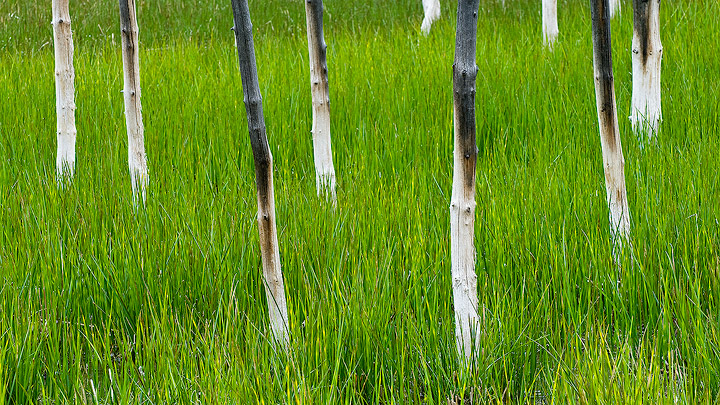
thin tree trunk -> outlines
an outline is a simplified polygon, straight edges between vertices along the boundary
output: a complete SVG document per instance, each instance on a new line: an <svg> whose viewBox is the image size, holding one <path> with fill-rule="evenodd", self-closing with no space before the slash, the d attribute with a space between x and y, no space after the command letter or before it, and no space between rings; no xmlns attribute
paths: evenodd
<svg viewBox="0 0 720 405"><path fill-rule="evenodd" d="M623 239L629 239L630 227L630 216L627 199L624 170L624 161L616 111L616 105L612 64L609 7L609 0L591 0L592 28L594 59L594 71L596 100L605 176L607 197L609 208L610 230L614 242L622 245Z"/></svg>
<svg viewBox="0 0 720 405"><path fill-rule="evenodd" d="M455 58L453 69L454 111L454 160L453 183L450 211L451 237L451 255L456 334L458 352L468 361L472 358L472 346L478 335L478 314L477 277L475 271L474 229L475 213L475 176L477 156L475 114L475 85L478 68L476 64L477 16L480 0L458 0Z"/></svg>
<svg viewBox="0 0 720 405"><path fill-rule="evenodd" d="M559 33L557 17L557 0L542 0L542 17L543 39L543 43L548 49L552 50Z"/></svg>
<svg viewBox="0 0 720 405"><path fill-rule="evenodd" d="M124 97L126 124L128 137L128 158L133 194L135 198L141 196L144 203L146 199L146 192L148 181L148 172L147 161L144 144L144 128L142 118L140 79L139 71L138 32L136 13L135 0L119 0L124 78Z"/></svg>
<svg viewBox="0 0 720 405"><path fill-rule="evenodd" d="M334 204L336 200L336 179L332 156L330 124L329 89L326 56L326 46L323 33L323 9L322 0L305 0L306 12L308 47L309 51L311 89L313 110L313 122L312 129L315 167L316 171L316 186L318 196L325 196L330 198Z"/></svg>
<svg viewBox="0 0 720 405"><path fill-rule="evenodd" d="M660 122L662 118L661 99L661 66L663 49L660 38L660 29L659 18L660 0L634 0L634 33L632 43L633 93L632 91L631 120L632 127L635 132L647 133L648 137L652 137L658 131Z"/></svg>
<svg viewBox="0 0 720 405"><path fill-rule="evenodd" d="M288 319L283 277L281 269L276 225L273 182L273 161L266 135L261 95L259 87L251 23L247 0L232 0L234 19L234 30L238 53L240 71L250 139L255 165L255 174L257 190L259 234L265 285L271 327L274 339L285 347L289 340Z"/></svg>
<svg viewBox="0 0 720 405"><path fill-rule="evenodd" d="M610 0L609 8L610 12L610 17L611 19L620 14L621 8L621 0Z"/></svg>
<svg viewBox="0 0 720 405"><path fill-rule="evenodd" d="M74 84L75 76L73 62L73 56L74 50L69 9L69 0L53 0L52 4L55 62L56 104L57 126L57 150L56 167L58 184L62 184L64 177L72 178L75 166L75 150L76 138Z"/></svg>
<svg viewBox="0 0 720 405"><path fill-rule="evenodd" d="M439 0L422 0L424 12L424 18L421 26L421 30L423 34L428 35L434 21L439 20L441 13L441 9L440 5Z"/></svg>

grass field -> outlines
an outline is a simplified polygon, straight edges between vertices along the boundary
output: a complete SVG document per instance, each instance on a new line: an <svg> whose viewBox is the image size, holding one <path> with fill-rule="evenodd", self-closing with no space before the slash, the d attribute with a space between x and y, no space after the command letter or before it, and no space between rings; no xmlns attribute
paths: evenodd
<svg viewBox="0 0 720 405"><path fill-rule="evenodd" d="M718 179L720 64L720 4L713 1L662 1L664 123L656 142L642 147L630 129L632 3L624 0L622 17L613 21L614 69L632 223L632 244L616 267L612 260L592 74L592 49L588 1L559 1L560 39L553 54L541 49L540 1L482 1L479 21L477 103L478 150L476 241L480 302L485 312L477 367L463 371L456 361L450 272L449 211L452 165L452 80L455 4L443 1L443 16L427 38L420 35L421 1L373 2L325 1L334 157L338 176L338 207L334 210L315 197L308 62L303 2L282 0L251 1L258 65L270 145L274 156L279 238L292 333L290 355L275 352L270 341L257 235L255 188L229 0L186 3L178 0L139 1L141 79L150 179L147 208L134 211L128 174L117 7L114 1L73 0L78 141L76 181L64 191L55 186L55 124L52 34L49 1L6 0L0 3L0 404L111 403L457 403L712 403L720 400L720 183Z"/></svg>

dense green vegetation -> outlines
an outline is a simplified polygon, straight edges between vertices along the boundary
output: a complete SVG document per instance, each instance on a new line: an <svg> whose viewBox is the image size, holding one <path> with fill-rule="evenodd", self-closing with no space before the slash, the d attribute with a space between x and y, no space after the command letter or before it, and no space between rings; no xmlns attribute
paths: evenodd
<svg viewBox="0 0 720 405"><path fill-rule="evenodd" d="M140 1L139 10L144 118L151 179L146 209L133 210L127 160L116 2L108 0L70 2L74 27L78 140L76 182L61 191L55 185L55 125L52 36L49 1L5 0L0 5L0 404L84 402L447 403L448 399L469 402L607 403L714 402L720 398L720 183L718 179L720 63L720 4L710 1L662 2L664 123L656 142L642 146L629 127L632 15L628 0L613 27L615 78L632 220L632 244L617 267L612 263L593 84L589 11L586 1L560 1L560 37L553 54L541 49L540 1L483 1L478 30L478 158L476 243L480 301L484 312L480 359L473 370L460 370L455 357L449 251L449 206L452 166L451 68L454 49L454 4L443 2L443 16L428 37L420 36L421 0L369 3L326 0L334 157L338 176L338 206L334 211L315 197L308 62L302 1L252 1L259 74L275 168L278 227L292 333L290 354L276 353L270 343L260 265L253 170L228 2Z"/></svg>

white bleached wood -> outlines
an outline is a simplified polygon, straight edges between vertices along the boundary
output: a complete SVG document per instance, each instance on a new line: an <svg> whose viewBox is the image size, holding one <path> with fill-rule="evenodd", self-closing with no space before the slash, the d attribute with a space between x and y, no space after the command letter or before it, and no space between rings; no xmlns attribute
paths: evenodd
<svg viewBox="0 0 720 405"><path fill-rule="evenodd" d="M630 230L630 214L628 205L624 171L624 162L617 116L612 64L610 25L608 7L608 0L592 0L591 4L593 41L593 60L596 101L605 177L611 235L614 243L621 247L624 241L629 240Z"/></svg>
<svg viewBox="0 0 720 405"><path fill-rule="evenodd" d="M426 35L429 34L431 27L434 22L440 18L441 13L441 9L440 5L439 0L422 0L423 7L424 11L424 18L422 23L421 28L422 33Z"/></svg>
<svg viewBox="0 0 720 405"><path fill-rule="evenodd" d="M324 40L322 0L305 0L309 56L311 89L313 112L313 122L312 126L314 158L316 173L316 187L318 196L324 196L330 199L334 205L336 201L336 176L332 156L330 121L329 88L326 51L327 47Z"/></svg>
<svg viewBox="0 0 720 405"><path fill-rule="evenodd" d="M476 64L477 14L480 0L458 0L455 58L453 69L454 129L454 158L453 181L450 209L452 283L456 328L456 341L458 352L465 361L470 361L473 357L473 345L478 341L479 329L477 282L475 266L474 230L475 214L475 178L477 155L475 113L475 90L478 68Z"/></svg>
<svg viewBox="0 0 720 405"><path fill-rule="evenodd" d="M134 198L142 197L142 202L146 202L146 192L148 181L148 169L144 143L144 129L142 115L139 64L138 28L136 14L135 0L120 0L121 33L124 81L124 97L126 124L128 139L128 160L133 194Z"/></svg>
<svg viewBox="0 0 720 405"><path fill-rule="evenodd" d="M621 8L621 0L611 0L609 1L610 5L610 17L611 19L620 14Z"/></svg>
<svg viewBox="0 0 720 405"><path fill-rule="evenodd" d="M542 19L543 39L543 43L548 49L552 50L559 33L557 17L557 0L542 0Z"/></svg>
<svg viewBox="0 0 720 405"><path fill-rule="evenodd" d="M636 133L645 134L650 138L657 133L662 118L661 95L661 68L663 48L661 43L659 17L660 0L634 0L634 33L632 43L632 56L633 82L630 120L633 129Z"/></svg>
<svg viewBox="0 0 720 405"><path fill-rule="evenodd" d="M52 20L54 39L55 67L56 101L57 131L57 146L56 169L58 185L62 183L64 177L73 178L75 163L75 149L76 139L74 82L75 76L73 62L73 56L74 50L69 9L69 0L52 0Z"/></svg>

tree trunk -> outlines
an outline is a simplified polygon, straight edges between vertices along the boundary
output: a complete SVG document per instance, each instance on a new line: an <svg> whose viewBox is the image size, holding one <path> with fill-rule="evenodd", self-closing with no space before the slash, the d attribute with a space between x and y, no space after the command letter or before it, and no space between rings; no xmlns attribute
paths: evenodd
<svg viewBox="0 0 720 405"><path fill-rule="evenodd" d="M64 176L72 178L75 166L75 150L76 138L74 84L75 75L73 64L73 54L74 50L69 9L69 0L52 0L52 23L54 30L55 72L57 129L57 149L56 168L58 184L62 184Z"/></svg>
<svg viewBox="0 0 720 405"><path fill-rule="evenodd" d="M477 155L475 118L475 85L478 68L476 64L476 37L479 0L458 0L455 58L453 67L454 119L454 160L453 183L450 211L451 237L451 258L457 346L459 352L467 361L473 357L472 346L478 335L478 314L477 277L475 271L474 229L475 211L475 175Z"/></svg>
<svg viewBox="0 0 720 405"><path fill-rule="evenodd" d="M265 286L271 327L274 339L285 347L289 340L288 319L283 277L281 269L275 215L273 180L273 161L266 135L261 95L259 87L251 23L247 0L232 0L234 19L234 30L238 53L240 71L250 139L255 165L255 174L257 190L259 235Z"/></svg>
<svg viewBox="0 0 720 405"><path fill-rule="evenodd" d="M543 43L548 49L552 50L559 32L557 18L557 0L542 0L542 17L543 39Z"/></svg>
<svg viewBox="0 0 720 405"><path fill-rule="evenodd" d="M616 106L612 65L609 5L608 0L591 0L592 28L594 59L594 72L596 100L605 176L607 197L609 208L610 230L614 242L622 245L622 239L629 239L630 225L630 215L628 207L624 170L624 161L616 111Z"/></svg>
<svg viewBox="0 0 720 405"><path fill-rule="evenodd" d="M621 9L621 0L610 0L609 8L610 10L610 16L611 20L613 18L620 13Z"/></svg>
<svg viewBox="0 0 720 405"><path fill-rule="evenodd" d="M439 0L422 0L424 12L424 18L421 26L421 30L424 35L428 35L434 21L438 20L441 14L441 10Z"/></svg>
<svg viewBox="0 0 720 405"><path fill-rule="evenodd" d="M634 33L632 43L632 49L633 89L632 93L631 120L632 127L635 132L647 133L648 137L652 137L657 131L662 118L661 99L661 65L663 48L660 39L660 32L659 16L660 0L634 0Z"/></svg>
<svg viewBox="0 0 720 405"><path fill-rule="evenodd" d="M323 33L323 17L322 0L305 0L306 10L307 32L310 67L310 76L313 111L313 122L312 126L314 157L316 172L316 185L318 196L329 197L334 204L336 200L336 179L332 156L330 124L329 89L326 56L326 46Z"/></svg>
<svg viewBox="0 0 720 405"><path fill-rule="evenodd" d="M138 44L138 28L136 14L135 0L119 0L124 78L124 97L126 124L128 137L128 158L133 194L136 198L140 195L144 203L146 199L146 190L148 182L148 172L147 161L144 144L144 129L142 118Z"/></svg>

